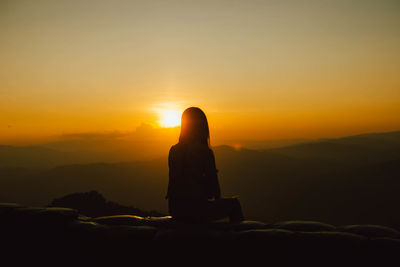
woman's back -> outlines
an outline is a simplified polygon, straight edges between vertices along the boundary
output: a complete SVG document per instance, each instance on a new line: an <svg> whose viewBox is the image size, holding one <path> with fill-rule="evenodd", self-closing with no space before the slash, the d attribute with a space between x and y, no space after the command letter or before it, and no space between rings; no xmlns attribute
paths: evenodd
<svg viewBox="0 0 400 267"><path fill-rule="evenodd" d="M168 162L169 168L169 183L167 197L170 198L178 197L202 199L206 199L220 196L220 191L217 174L218 170L216 169L214 153L211 149L202 145L191 145L182 143L178 143L172 146L169 152Z"/></svg>

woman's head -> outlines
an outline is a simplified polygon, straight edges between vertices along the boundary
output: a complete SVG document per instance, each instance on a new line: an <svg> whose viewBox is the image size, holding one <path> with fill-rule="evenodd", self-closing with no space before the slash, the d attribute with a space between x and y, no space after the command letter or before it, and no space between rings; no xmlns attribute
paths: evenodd
<svg viewBox="0 0 400 267"><path fill-rule="evenodd" d="M195 107L190 107L185 110L182 115L181 122L181 131L179 139L179 143L196 144L194 143L205 145L209 147L210 145L210 139L208 123L205 113L199 108Z"/></svg>

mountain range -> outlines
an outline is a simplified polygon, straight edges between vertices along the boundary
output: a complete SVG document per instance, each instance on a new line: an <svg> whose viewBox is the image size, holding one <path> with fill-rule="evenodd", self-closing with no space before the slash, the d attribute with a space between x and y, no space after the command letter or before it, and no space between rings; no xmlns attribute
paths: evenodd
<svg viewBox="0 0 400 267"><path fill-rule="evenodd" d="M213 147L216 157L216 162L223 196L239 195L241 200L245 216L251 219L272 222L282 220L308 220L325 221L334 224L379 224L400 228L400 215L397 210L397 203L400 203L400 131L383 133L372 133L333 139L324 139L286 146L267 149L234 148L226 145ZM70 193L97 190L108 199L126 205L131 205L147 210L155 210L166 214L167 208L165 197L168 180L167 157L129 162L86 162L72 153L41 147L22 147L0 146L0 202L15 202L32 205L46 205L53 199Z"/></svg>

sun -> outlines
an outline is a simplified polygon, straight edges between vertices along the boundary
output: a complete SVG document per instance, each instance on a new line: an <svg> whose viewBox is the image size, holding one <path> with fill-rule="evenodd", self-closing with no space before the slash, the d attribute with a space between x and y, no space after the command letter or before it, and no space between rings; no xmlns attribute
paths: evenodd
<svg viewBox="0 0 400 267"><path fill-rule="evenodd" d="M170 109L166 110L160 110L159 113L160 117L159 124L163 127L175 127L180 125L181 123L181 113L179 110L175 110Z"/></svg>

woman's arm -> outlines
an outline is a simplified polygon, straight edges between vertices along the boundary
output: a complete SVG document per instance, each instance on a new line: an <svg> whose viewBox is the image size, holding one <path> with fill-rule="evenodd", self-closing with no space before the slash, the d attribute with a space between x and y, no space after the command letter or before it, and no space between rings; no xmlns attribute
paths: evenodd
<svg viewBox="0 0 400 267"><path fill-rule="evenodd" d="M169 198L172 194L173 195L176 190L177 182L182 176L183 172L182 168L183 168L182 164L182 160L178 152L177 154L176 147L172 146L169 151L168 159L169 175L168 189L167 194L165 198Z"/></svg>

